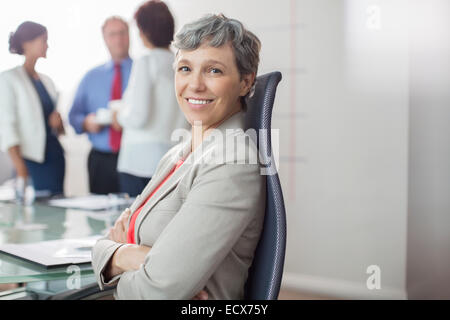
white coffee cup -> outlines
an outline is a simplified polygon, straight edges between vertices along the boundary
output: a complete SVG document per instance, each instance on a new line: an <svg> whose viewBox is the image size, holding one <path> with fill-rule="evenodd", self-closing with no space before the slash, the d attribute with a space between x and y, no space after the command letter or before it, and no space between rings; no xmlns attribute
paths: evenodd
<svg viewBox="0 0 450 320"><path fill-rule="evenodd" d="M97 110L96 115L96 120L98 124L103 125L108 125L112 123L112 111L109 109L101 108Z"/></svg>

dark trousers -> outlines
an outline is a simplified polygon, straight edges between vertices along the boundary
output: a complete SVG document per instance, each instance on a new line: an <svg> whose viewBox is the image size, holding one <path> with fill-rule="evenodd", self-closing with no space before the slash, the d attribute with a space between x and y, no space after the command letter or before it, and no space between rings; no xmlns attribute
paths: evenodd
<svg viewBox="0 0 450 320"><path fill-rule="evenodd" d="M141 177L136 176L125 173L119 172L120 192L125 193L129 193L127 194L131 197L135 197L140 194L149 182L150 182L151 178L147 178Z"/></svg>
<svg viewBox="0 0 450 320"><path fill-rule="evenodd" d="M88 164L89 182L90 192L94 194L100 194L119 193L119 182L117 168L118 154L114 153L107 153L92 149L89 155L88 160Z"/></svg>
<svg viewBox="0 0 450 320"><path fill-rule="evenodd" d="M63 194L63 188L65 173L65 161L63 148L56 137L48 137L46 144L44 163L39 163L25 159L25 163L32 180L33 186L36 191L48 191L52 195L59 195Z"/></svg>

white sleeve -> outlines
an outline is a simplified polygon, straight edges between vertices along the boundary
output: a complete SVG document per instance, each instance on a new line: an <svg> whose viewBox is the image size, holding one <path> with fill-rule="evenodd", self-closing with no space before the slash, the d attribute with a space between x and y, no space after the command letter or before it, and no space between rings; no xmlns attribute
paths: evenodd
<svg viewBox="0 0 450 320"><path fill-rule="evenodd" d="M5 77L5 75L0 75L0 135L1 147L2 151L6 152L10 148L14 146L20 145L20 137L18 131L17 117L16 106L16 99L14 91L8 80Z"/></svg>
<svg viewBox="0 0 450 320"><path fill-rule="evenodd" d="M132 68L128 85L121 102L121 106L118 113L118 121L121 126L125 128L143 128L148 122L148 120L152 106L152 77L147 56L142 58L134 62Z"/></svg>

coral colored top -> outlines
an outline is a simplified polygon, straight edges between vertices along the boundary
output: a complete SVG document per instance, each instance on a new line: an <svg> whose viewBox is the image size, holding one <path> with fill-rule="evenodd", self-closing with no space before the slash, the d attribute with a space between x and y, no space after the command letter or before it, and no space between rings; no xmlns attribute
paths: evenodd
<svg viewBox="0 0 450 320"><path fill-rule="evenodd" d="M131 219L129 225L127 236L127 242L130 244L136 244L134 235L135 227L136 220L143 208L148 202L150 199L159 189L173 174L183 163L184 162L181 158L175 166L166 177L155 189L150 195L133 214Z"/></svg>

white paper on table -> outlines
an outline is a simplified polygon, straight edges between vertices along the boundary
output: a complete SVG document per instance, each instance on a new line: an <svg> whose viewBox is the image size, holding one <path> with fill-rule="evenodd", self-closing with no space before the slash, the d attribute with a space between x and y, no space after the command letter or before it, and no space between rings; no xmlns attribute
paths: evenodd
<svg viewBox="0 0 450 320"><path fill-rule="evenodd" d="M7 185L4 185L0 186L0 201L5 202L13 201L16 200L16 191L14 187L15 186ZM49 196L50 194L51 193L45 191L40 193L36 192L33 188L32 186L27 186L25 190L25 198L33 198L37 196Z"/></svg>
<svg viewBox="0 0 450 320"><path fill-rule="evenodd" d="M65 239L37 242L38 243L16 244L5 244L0 246L0 251L19 258L39 264L46 267L65 266L63 265L90 263L92 258L91 256L92 248L101 236L92 236L87 238L75 239Z"/></svg>
<svg viewBox="0 0 450 320"><path fill-rule="evenodd" d="M132 203L133 199L129 198L128 199L122 198L118 198L110 197L106 195L92 195L88 196L80 197L57 199L50 200L46 203L51 206L66 208L74 209L93 210L107 210L117 206L126 206Z"/></svg>

